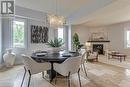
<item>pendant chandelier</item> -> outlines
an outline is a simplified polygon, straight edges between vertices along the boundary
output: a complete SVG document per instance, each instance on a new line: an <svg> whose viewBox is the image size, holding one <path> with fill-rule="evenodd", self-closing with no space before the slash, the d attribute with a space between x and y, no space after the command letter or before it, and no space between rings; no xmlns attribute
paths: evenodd
<svg viewBox="0 0 130 87"><path fill-rule="evenodd" d="M60 27L63 27L66 21L64 16L59 16L57 10L57 0L56 1L56 14L49 14L48 17L48 21L51 28L55 28L56 29Z"/></svg>

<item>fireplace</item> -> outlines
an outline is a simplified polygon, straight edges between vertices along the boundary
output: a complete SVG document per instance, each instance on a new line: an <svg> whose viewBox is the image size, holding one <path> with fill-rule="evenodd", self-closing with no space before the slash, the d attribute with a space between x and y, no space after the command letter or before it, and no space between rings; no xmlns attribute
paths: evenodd
<svg viewBox="0 0 130 87"><path fill-rule="evenodd" d="M98 54L104 54L103 44L93 44L93 52L98 51Z"/></svg>

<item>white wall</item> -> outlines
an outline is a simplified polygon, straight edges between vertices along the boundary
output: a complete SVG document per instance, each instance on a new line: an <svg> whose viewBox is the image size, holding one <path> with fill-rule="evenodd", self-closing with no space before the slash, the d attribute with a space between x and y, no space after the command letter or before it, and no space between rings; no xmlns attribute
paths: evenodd
<svg viewBox="0 0 130 87"><path fill-rule="evenodd" d="M77 33L78 33L81 44L83 44L88 40L90 33L89 34L90 31L88 27L80 25L72 25L71 28L72 32L71 30L72 38L74 34Z"/></svg>
<svg viewBox="0 0 130 87"><path fill-rule="evenodd" d="M86 42L90 36L92 32L104 32L105 34L106 35L107 35L109 40L110 40L109 46L109 50L116 50L120 52L124 53L128 55L130 55L130 49L126 49L124 46L124 37L125 39L124 35L125 37L124 33L124 29L129 28L130 28L130 22L123 22L125 23L120 23L106 26L100 27L88 27L80 25L73 25L72 28L72 34L76 33L75 32L79 34L80 39L82 43Z"/></svg>
<svg viewBox="0 0 130 87"><path fill-rule="evenodd" d="M106 27L106 28L108 31L108 35L110 39L111 43L110 41L110 49L117 50L123 53L127 53L125 54L130 55L130 49L126 49L125 46L124 41L125 43L124 39L125 41L125 32L124 34L125 30L126 29L130 29L130 22L125 22L123 23L116 24L109 26Z"/></svg>
<svg viewBox="0 0 130 87"><path fill-rule="evenodd" d="M44 44L32 44L30 38L30 29L31 25L47 26L46 25L48 26L48 24L46 24L46 13L45 13L38 11L33 10L20 7L16 6L16 12L15 14L20 17L24 18L27 22L27 39L26 37L27 41L27 48L25 49L13 48L13 50L17 55L15 63L18 64L22 63L22 57L20 55L24 53L26 54L30 54L32 51L37 50L46 50L46 48L49 48ZM2 30L3 35L2 39L3 38L2 44L3 42L3 53L4 53L6 48L10 48L11 46L11 20L13 19L10 19L6 18L8 19L3 19L2 22L2 26L3 32ZM54 29L49 29L49 40L54 38Z"/></svg>

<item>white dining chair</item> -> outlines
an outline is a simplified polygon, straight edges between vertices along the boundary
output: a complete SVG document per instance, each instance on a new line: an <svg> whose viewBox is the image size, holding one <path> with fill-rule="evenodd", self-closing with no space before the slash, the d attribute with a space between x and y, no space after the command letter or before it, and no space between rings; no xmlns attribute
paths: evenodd
<svg viewBox="0 0 130 87"><path fill-rule="evenodd" d="M63 76L67 77L68 87L70 87L70 75L77 73L78 73L79 82L80 86L81 87L81 82L79 73L80 69L81 60L81 56L77 56L79 57L71 57L67 59L62 63L61 64L55 63L54 64L54 70Z"/></svg>
<svg viewBox="0 0 130 87"><path fill-rule="evenodd" d="M87 77L87 71L85 66L86 60L87 62L86 56L87 58L87 50L85 49L81 49L80 53L82 57L81 62L81 67Z"/></svg>
<svg viewBox="0 0 130 87"><path fill-rule="evenodd" d="M37 63L36 61L29 57L23 54L22 55L24 62L24 67L25 71L22 82L21 87L22 87L27 70L29 74L29 76L28 87L29 87L31 78L32 75L35 74L43 72L50 69L51 67L51 65L50 64L45 62L46 63Z"/></svg>

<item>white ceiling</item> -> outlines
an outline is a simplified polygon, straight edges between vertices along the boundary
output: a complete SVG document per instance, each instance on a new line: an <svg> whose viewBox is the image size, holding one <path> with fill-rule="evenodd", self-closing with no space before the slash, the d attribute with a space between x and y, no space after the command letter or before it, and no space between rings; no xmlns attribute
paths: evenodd
<svg viewBox="0 0 130 87"><path fill-rule="evenodd" d="M16 1L15 4L20 6L23 7L30 8L32 9L41 11L49 13L56 13L56 1L57 1L57 10L58 14L63 15L67 17L68 16L74 12L78 10L83 6L90 1L92 0L16 0L14 1Z"/></svg>
<svg viewBox="0 0 130 87"><path fill-rule="evenodd" d="M99 26L113 24L123 22L130 21L130 0L118 0L109 5L104 7L104 8L98 10L92 14L86 17L86 23L85 21L84 25L91 26Z"/></svg>
<svg viewBox="0 0 130 87"><path fill-rule="evenodd" d="M88 26L99 26L106 25L110 24L117 23L125 21L129 21L130 19L130 0L57 0L58 8L58 14L61 15L65 16L67 18L67 22L71 24L82 24ZM56 4L55 0L14 0L16 1L16 5L23 7L32 9L37 10L44 12L51 13L55 13L56 11L55 6L56 8Z"/></svg>

